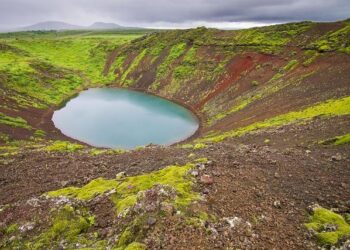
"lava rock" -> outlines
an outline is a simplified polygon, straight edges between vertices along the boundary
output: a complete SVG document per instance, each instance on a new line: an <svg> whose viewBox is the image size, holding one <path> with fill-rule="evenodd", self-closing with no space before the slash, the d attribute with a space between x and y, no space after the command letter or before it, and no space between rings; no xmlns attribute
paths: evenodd
<svg viewBox="0 0 350 250"><path fill-rule="evenodd" d="M118 180L123 179L127 176L125 172L118 172L120 173L116 174L116 179Z"/></svg>
<svg viewBox="0 0 350 250"><path fill-rule="evenodd" d="M147 221L147 223L149 226L153 226L156 222L157 221L156 218L152 217L149 217Z"/></svg>
<svg viewBox="0 0 350 250"><path fill-rule="evenodd" d="M213 177L209 175L205 174L206 175L202 175L200 179L200 182L207 185L210 185L214 183Z"/></svg>
<svg viewBox="0 0 350 250"><path fill-rule="evenodd" d="M171 204L166 202L162 202L161 204L161 208L160 208L162 212L164 212L168 215L173 215L175 211L174 206Z"/></svg>
<svg viewBox="0 0 350 250"><path fill-rule="evenodd" d="M283 206L281 206L281 202L278 200L277 200L273 202L273 206L276 208L280 208L279 209Z"/></svg>
<svg viewBox="0 0 350 250"><path fill-rule="evenodd" d="M192 172L191 170L191 175L195 177L196 177L200 174L199 173L197 170L193 170Z"/></svg>
<svg viewBox="0 0 350 250"><path fill-rule="evenodd" d="M337 154L332 156L331 159L333 161L341 161L342 159L342 158L341 154L337 153Z"/></svg>

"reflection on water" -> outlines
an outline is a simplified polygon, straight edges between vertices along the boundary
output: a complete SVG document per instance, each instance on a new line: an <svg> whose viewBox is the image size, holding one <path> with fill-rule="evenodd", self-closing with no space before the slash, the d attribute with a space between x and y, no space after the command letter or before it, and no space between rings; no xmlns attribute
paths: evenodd
<svg viewBox="0 0 350 250"><path fill-rule="evenodd" d="M161 98L134 91L122 89L100 88L95 88L82 92L75 98L71 100L61 109L55 112L52 119L56 127L61 130L63 134L94 146L113 148L118 148L129 149L153 143L154 144L168 145L185 139L193 134L198 128L198 123L194 116L186 109L176 104Z"/></svg>

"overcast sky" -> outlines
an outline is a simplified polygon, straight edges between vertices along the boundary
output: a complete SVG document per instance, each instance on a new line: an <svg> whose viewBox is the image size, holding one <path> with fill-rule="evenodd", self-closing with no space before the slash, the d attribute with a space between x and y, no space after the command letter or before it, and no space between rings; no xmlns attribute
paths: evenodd
<svg viewBox="0 0 350 250"><path fill-rule="evenodd" d="M242 28L250 26L257 26L266 24L305 20L324 21L331 21L350 18L350 0L171 0L56 0L0 0L0 28L10 28L30 25L38 22L49 21L62 21L80 25L88 25L96 21L113 22L123 25L150 27L191 27L203 25L224 28Z"/></svg>

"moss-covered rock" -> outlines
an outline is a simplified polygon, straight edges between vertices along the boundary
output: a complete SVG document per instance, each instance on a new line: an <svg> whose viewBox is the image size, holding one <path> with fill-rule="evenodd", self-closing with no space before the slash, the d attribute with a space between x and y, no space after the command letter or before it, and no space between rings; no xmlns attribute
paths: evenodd
<svg viewBox="0 0 350 250"><path fill-rule="evenodd" d="M144 191L150 189L156 185L165 185L173 188L176 192L176 199L173 201L176 206L185 206L199 198L198 194L192 191L193 180L186 173L195 166L192 164L187 164L183 166L169 166L161 170L147 174L129 177L121 179L113 179L109 180L102 178L95 179L83 187L69 187L54 191L48 192L48 196L55 197L64 196L81 200L88 200L93 198L96 196L107 192L113 190L110 197L116 206L118 214L134 205L137 200L137 195L140 191Z"/></svg>
<svg viewBox="0 0 350 250"><path fill-rule="evenodd" d="M310 223L305 224L308 229L312 229L316 232L316 236L319 241L321 245L336 245L341 238L346 236L350 236L350 226L345 220L342 216L324 208L317 208L313 211L313 215L310 218Z"/></svg>

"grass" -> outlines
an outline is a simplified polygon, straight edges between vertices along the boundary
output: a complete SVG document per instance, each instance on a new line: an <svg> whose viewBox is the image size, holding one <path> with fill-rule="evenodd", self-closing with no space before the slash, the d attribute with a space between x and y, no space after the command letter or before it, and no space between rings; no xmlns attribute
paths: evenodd
<svg viewBox="0 0 350 250"><path fill-rule="evenodd" d="M307 67L313 63L319 56L320 55L317 51L309 50L305 52L305 54L308 58L303 62L303 66Z"/></svg>
<svg viewBox="0 0 350 250"><path fill-rule="evenodd" d="M157 73L157 78L159 79L164 78L167 74L168 70L169 72L170 65L184 53L186 48L186 43L180 43L176 45L175 45L171 48L169 53L167 57L159 67L158 66Z"/></svg>
<svg viewBox="0 0 350 250"><path fill-rule="evenodd" d="M0 112L0 123L3 124L14 127L22 128L27 129L31 129L31 127L32 126L28 125L27 121L20 117L14 117L8 116Z"/></svg>
<svg viewBox="0 0 350 250"><path fill-rule="evenodd" d="M336 245L341 238L346 236L350 236L350 226L345 220L342 216L324 208L317 208L314 212L310 219L309 223L305 224L308 229L312 229L316 231L316 236L318 240L321 245ZM331 226L334 225L336 229L333 231L327 231L326 228L327 226Z"/></svg>
<svg viewBox="0 0 350 250"><path fill-rule="evenodd" d="M141 53L137 55L135 59L133 60L131 64L128 68L123 74L121 78L121 79L123 86L129 86L134 82L130 79L126 80L129 75L131 71L132 73L137 67L145 56L147 52L147 49L144 49Z"/></svg>
<svg viewBox="0 0 350 250"><path fill-rule="evenodd" d="M183 61L182 61L181 65L177 66L174 70L173 76L176 80L180 80L185 79L191 75L194 71L197 64L198 63L196 57L196 50L198 50L194 47L191 47L188 51L184 57Z"/></svg>
<svg viewBox="0 0 350 250"><path fill-rule="evenodd" d="M116 36L111 36L107 38L90 36L78 37L69 37L46 39L39 39L34 42L30 39L25 39L17 41L11 41L12 45L29 52L33 56L38 59L51 62L58 66L78 70L83 71L90 80L95 83L102 82L108 79L101 74L104 65L106 56L108 52L125 43L137 37L133 35L121 35Z"/></svg>
<svg viewBox="0 0 350 250"><path fill-rule="evenodd" d="M283 67L284 71L290 71L294 69L298 64L298 60L294 60L296 59L289 61L287 65Z"/></svg>
<svg viewBox="0 0 350 250"><path fill-rule="evenodd" d="M10 234L16 233L17 232L19 228L18 224L14 223L12 224L11 224L8 226L4 228L1 228L1 231L5 234L9 235Z"/></svg>
<svg viewBox="0 0 350 250"><path fill-rule="evenodd" d="M350 21L346 20L344 23L344 27L340 28L340 29L335 31L331 31L316 41L311 43L308 47L308 48L315 49L319 52L324 52L337 51L345 53L350 53L350 44L349 40L350 30Z"/></svg>
<svg viewBox="0 0 350 250"><path fill-rule="evenodd" d="M37 137L41 138L46 136L46 132L42 130L38 129L40 130L36 130L33 135L36 137Z"/></svg>
<svg viewBox="0 0 350 250"><path fill-rule="evenodd" d="M19 98L17 94L8 96L25 106L45 108L49 105L58 105L69 96L80 89L87 86L99 86L112 81L115 77L113 71L104 76L102 73L108 53L118 47L140 36L145 33L139 32L89 32L78 31L76 32L28 32L0 35L0 78L5 86L10 89L17 91L23 97Z"/></svg>
<svg viewBox="0 0 350 250"><path fill-rule="evenodd" d="M132 242L132 243L128 245L125 249L126 250L143 250L147 249L145 245L141 243L136 242Z"/></svg>
<svg viewBox="0 0 350 250"><path fill-rule="evenodd" d="M350 96L337 99L331 99L324 102L316 104L312 106L299 111L295 111L284 114L248 125L248 126L239 128L226 132L219 134L210 135L206 137L195 140L198 142L216 142L221 141L227 138L240 136L252 131L264 129L272 127L276 127L292 123L304 121L311 119L318 116L321 117L330 117L335 116L350 115Z"/></svg>
<svg viewBox="0 0 350 250"><path fill-rule="evenodd" d="M18 153L19 148L18 146L6 145L4 146L0 146L0 157L6 157L10 156L15 155Z"/></svg>
<svg viewBox="0 0 350 250"><path fill-rule="evenodd" d="M342 135L341 136L337 136L333 138L325 140L326 141L321 141L320 144L328 145L332 144L334 145L338 145L349 144L350 142L350 133Z"/></svg>
<svg viewBox="0 0 350 250"><path fill-rule="evenodd" d="M208 124L210 125L224 118L228 115L232 114L239 111L243 109L252 103L261 99L269 95L271 95L279 91L289 85L290 84L291 83L289 81L281 82L272 83L266 86L256 89L253 95L251 91L248 95L243 95L237 98L235 105L234 105L226 111L218 113L213 116L208 120Z"/></svg>
<svg viewBox="0 0 350 250"><path fill-rule="evenodd" d="M57 151L62 152L74 152L76 151L84 148L84 146L79 144L67 142L68 141L54 141L52 144L47 146L42 149L49 152Z"/></svg>

